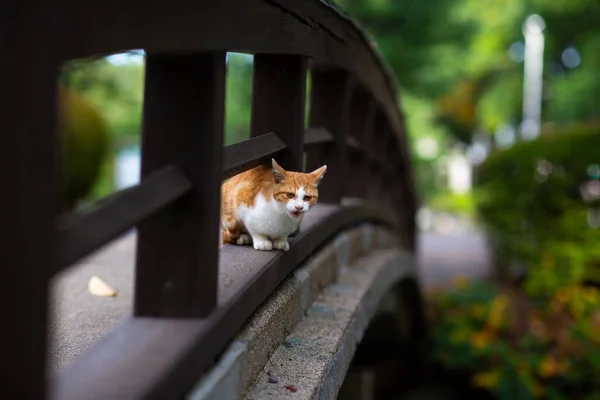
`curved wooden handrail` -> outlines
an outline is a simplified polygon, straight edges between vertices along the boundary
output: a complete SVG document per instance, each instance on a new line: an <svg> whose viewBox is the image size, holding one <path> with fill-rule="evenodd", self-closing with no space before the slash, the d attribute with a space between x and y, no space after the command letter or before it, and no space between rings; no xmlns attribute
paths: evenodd
<svg viewBox="0 0 600 400"><path fill-rule="evenodd" d="M316 66L336 67L350 71L366 87L385 110L394 130L400 134L405 130L397 105L395 81L393 75L375 49L375 44L357 24L329 3L317 0L183 0L176 2L165 0L107 0L102 2L74 4L70 12L69 24L64 30L64 60L89 57L132 49L144 49L147 53L163 54L228 51L258 54L288 54L308 56Z"/></svg>
<svg viewBox="0 0 600 400"><path fill-rule="evenodd" d="M78 400L84 398L105 399L156 399L177 398L186 393L223 350L258 306L272 293L288 274L339 232L361 223L371 223L397 229L397 222L394 212L375 205L364 204L346 206L318 205L308 214L302 231L291 243L289 252L255 252L251 247L226 245L221 250L220 272L223 276L238 269L242 259L247 273L232 285L220 285L218 306L208 318L200 320L149 318L128 318L118 325L87 352L76 360L57 376L53 384L52 397L58 400Z"/></svg>

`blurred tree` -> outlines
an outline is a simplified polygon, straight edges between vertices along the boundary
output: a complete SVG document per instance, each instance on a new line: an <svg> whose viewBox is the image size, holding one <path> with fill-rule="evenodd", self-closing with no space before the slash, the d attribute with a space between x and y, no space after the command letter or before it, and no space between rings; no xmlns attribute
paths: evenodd
<svg viewBox="0 0 600 400"><path fill-rule="evenodd" d="M596 25L600 14L600 3L595 0L467 0L460 2L445 0L412 0L401 2L389 0L337 0L351 17L358 19L374 37L386 59L396 74L403 89L429 102L429 107L438 107L438 121L449 126L448 132L467 144L476 126L490 133L504 123L518 123L521 117L523 37L522 24L528 15L538 12L545 20L545 87L543 108L545 121L568 122L597 119L600 83L594 76L600 64L600 31ZM481 86L477 81L493 70L494 79Z"/></svg>
<svg viewBox="0 0 600 400"><path fill-rule="evenodd" d="M409 0L400 2L393 0L337 0L338 4L347 11L350 16L355 19L375 38L379 48L390 65L402 87L417 96L433 97L450 89L453 80L459 77L463 62L467 55L467 46L476 26L474 22L456 15L456 2L452 0Z"/></svg>
<svg viewBox="0 0 600 400"><path fill-rule="evenodd" d="M463 79L457 83L447 95L443 95L438 98L436 102L437 122L445 125L452 136L463 143L471 144L472 140L472 136L476 129L480 127L480 123L477 117L478 116L477 107L480 99L490 86L492 86L505 70L503 67L496 67L478 75Z"/></svg>
<svg viewBox="0 0 600 400"><path fill-rule="evenodd" d="M108 155L109 143L109 132L103 118L93 105L74 90L59 86L58 93L58 130L61 142L60 154L61 160L59 200L59 212L72 211L80 200L84 200L89 194L100 175L101 169Z"/></svg>
<svg viewBox="0 0 600 400"><path fill-rule="evenodd" d="M61 79L63 85L81 94L97 108L106 120L113 138L117 138L125 136L139 136L140 127L144 77L143 58L133 61L116 64L103 57L103 58L70 61L63 68Z"/></svg>
<svg viewBox="0 0 600 400"><path fill-rule="evenodd" d="M250 110L252 94L252 83L253 59L251 55L236 53L229 53L227 68L226 107L225 140L225 146L249 138L250 114Z"/></svg>

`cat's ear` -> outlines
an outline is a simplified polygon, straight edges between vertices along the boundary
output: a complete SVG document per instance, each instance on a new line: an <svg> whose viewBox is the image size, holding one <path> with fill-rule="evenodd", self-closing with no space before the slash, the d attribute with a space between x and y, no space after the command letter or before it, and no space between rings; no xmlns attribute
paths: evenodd
<svg viewBox="0 0 600 400"><path fill-rule="evenodd" d="M284 181L285 175L285 171L272 157L272 161L273 177L274 183L278 184Z"/></svg>
<svg viewBox="0 0 600 400"><path fill-rule="evenodd" d="M320 184L326 171L327 167L328 166L324 165L323 166L315 170L309 174L311 176L316 187L318 187Z"/></svg>

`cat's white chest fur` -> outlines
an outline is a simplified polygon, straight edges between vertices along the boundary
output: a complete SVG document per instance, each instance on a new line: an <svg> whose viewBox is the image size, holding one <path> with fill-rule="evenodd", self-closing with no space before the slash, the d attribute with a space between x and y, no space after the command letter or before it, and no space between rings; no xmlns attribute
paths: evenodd
<svg viewBox="0 0 600 400"><path fill-rule="evenodd" d="M259 193L255 199L254 203L254 207L241 206L238 213L249 233L253 236L264 236L264 239L270 240L285 239L290 234L296 230L302 218L293 218L288 215L285 205L280 204L273 200L267 201L262 193Z"/></svg>

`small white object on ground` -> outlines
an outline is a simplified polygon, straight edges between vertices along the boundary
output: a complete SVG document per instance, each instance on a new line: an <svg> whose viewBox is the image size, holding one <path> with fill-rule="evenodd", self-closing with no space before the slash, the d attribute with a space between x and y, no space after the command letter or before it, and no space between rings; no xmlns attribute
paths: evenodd
<svg viewBox="0 0 600 400"><path fill-rule="evenodd" d="M117 295L117 292L97 276L93 276L90 280L88 284L88 290L92 295L104 297L113 297Z"/></svg>

